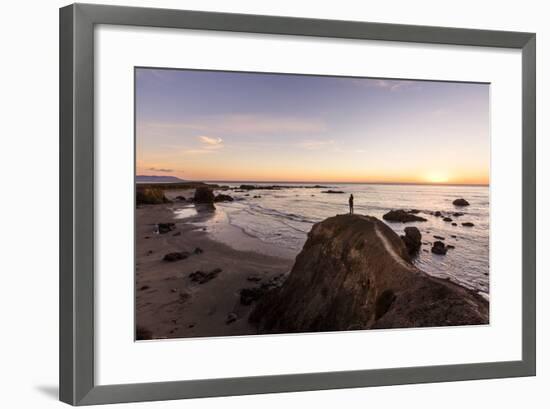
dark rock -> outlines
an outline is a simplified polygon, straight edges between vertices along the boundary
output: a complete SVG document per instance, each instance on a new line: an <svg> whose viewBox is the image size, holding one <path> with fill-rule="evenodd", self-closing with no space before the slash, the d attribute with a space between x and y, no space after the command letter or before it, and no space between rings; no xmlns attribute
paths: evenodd
<svg viewBox="0 0 550 409"><path fill-rule="evenodd" d="M451 235L451 237L456 239L458 237L455 235Z"/></svg>
<svg viewBox="0 0 550 409"><path fill-rule="evenodd" d="M408 213L412 214L416 214L420 213L420 210L416 209L412 209L408 210Z"/></svg>
<svg viewBox="0 0 550 409"><path fill-rule="evenodd" d="M441 240L445 240L445 238L441 236L436 235L432 236L436 239Z"/></svg>
<svg viewBox="0 0 550 409"><path fill-rule="evenodd" d="M320 193L335 194L342 194L346 192L337 190L332 190L328 189L330 190L323 191Z"/></svg>
<svg viewBox="0 0 550 409"><path fill-rule="evenodd" d="M204 272L199 270L195 272L190 274L189 276L193 282L198 282L199 284L203 284L217 277L222 271L222 269L218 268L215 269L209 272Z"/></svg>
<svg viewBox="0 0 550 409"><path fill-rule="evenodd" d="M462 198L458 198L460 199L456 199L453 201L453 205L458 206L469 206L469 202L466 200Z"/></svg>
<svg viewBox="0 0 550 409"><path fill-rule="evenodd" d="M454 212L453 215L455 217L459 217L465 214L461 212Z"/></svg>
<svg viewBox="0 0 550 409"><path fill-rule="evenodd" d="M447 249L444 243L440 241L435 241L431 250L432 253L440 255L444 255L447 253Z"/></svg>
<svg viewBox="0 0 550 409"><path fill-rule="evenodd" d="M404 210L392 210L387 213L383 215L383 219L389 221L407 223L405 222L424 221L428 221L425 218L412 214Z"/></svg>
<svg viewBox="0 0 550 409"><path fill-rule="evenodd" d="M256 301L265 294L266 290L261 287L255 287L253 288L244 288L240 290L240 303L243 305L251 305L252 303Z"/></svg>
<svg viewBox="0 0 550 409"><path fill-rule="evenodd" d="M148 285L144 285L138 290L143 291L148 289L151 287Z"/></svg>
<svg viewBox="0 0 550 409"><path fill-rule="evenodd" d="M405 235L401 237L407 249L409 254L412 255L417 254L421 246L421 235L420 230L416 227L407 227L404 229Z"/></svg>
<svg viewBox="0 0 550 409"><path fill-rule="evenodd" d="M285 276L281 274L272 278L268 281L262 284L258 287L249 288L245 288L240 290L240 300L241 304L245 305L249 305L259 299L267 293L272 290L279 287L281 284L281 280Z"/></svg>
<svg viewBox="0 0 550 409"><path fill-rule="evenodd" d="M445 217L444 216L443 221L447 222L451 222L453 221L452 219L448 217Z"/></svg>
<svg viewBox="0 0 550 409"><path fill-rule="evenodd" d="M208 205L212 207L214 207L214 195L212 190L210 187L202 186L196 188L193 199L195 203L206 205Z"/></svg>
<svg viewBox="0 0 550 409"><path fill-rule="evenodd" d="M159 235L160 234L165 234L175 229L175 223L158 223L157 225Z"/></svg>
<svg viewBox="0 0 550 409"><path fill-rule="evenodd" d="M474 223L470 222L464 222L463 221L462 226L469 227L473 227L474 225Z"/></svg>
<svg viewBox="0 0 550 409"><path fill-rule="evenodd" d="M259 195L254 195L253 198L260 198L263 196Z"/></svg>
<svg viewBox="0 0 550 409"><path fill-rule="evenodd" d="M296 258L294 266L283 284L268 292L259 299L250 316L250 322L257 325L259 333L283 333L337 331L350 329L395 328L488 324L488 302L479 295L457 284L430 276L411 264L406 245L388 225L373 217L358 215L339 215L325 220L313 226L301 252Z"/></svg>
<svg viewBox="0 0 550 409"><path fill-rule="evenodd" d="M146 188L138 187L136 190L136 205L151 204L162 204L171 202L165 196L163 190L159 188Z"/></svg>
<svg viewBox="0 0 550 409"><path fill-rule="evenodd" d="M231 202L234 200L231 196L223 194L219 194L215 196L214 201L215 202Z"/></svg>
<svg viewBox="0 0 550 409"><path fill-rule="evenodd" d="M453 245L447 245L447 247L446 245L447 249L453 249L456 247Z"/></svg>
<svg viewBox="0 0 550 409"><path fill-rule="evenodd" d="M436 211L432 214L437 217L441 217L442 215L443 214L439 211Z"/></svg>
<svg viewBox="0 0 550 409"><path fill-rule="evenodd" d="M163 258L163 260L169 262L173 262L181 260L188 258L189 254L188 252L183 251L181 252L173 252L166 254Z"/></svg>
<svg viewBox="0 0 550 409"><path fill-rule="evenodd" d="M450 224L452 224L452 226L457 226L457 223L454 222Z"/></svg>
<svg viewBox="0 0 550 409"><path fill-rule="evenodd" d="M203 253L204 252L202 248L198 247L196 247L193 252L194 254L198 255Z"/></svg>
<svg viewBox="0 0 550 409"><path fill-rule="evenodd" d="M187 201L186 197L179 195L175 197L176 200L181 201Z"/></svg>
<svg viewBox="0 0 550 409"><path fill-rule="evenodd" d="M147 255L152 255L153 253L152 249L151 251L150 249L147 253Z"/></svg>

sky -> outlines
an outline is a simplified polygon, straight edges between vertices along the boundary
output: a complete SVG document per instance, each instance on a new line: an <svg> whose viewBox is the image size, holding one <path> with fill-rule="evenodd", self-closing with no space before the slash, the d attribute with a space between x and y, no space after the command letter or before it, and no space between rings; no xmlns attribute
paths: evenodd
<svg viewBox="0 0 550 409"><path fill-rule="evenodd" d="M256 181L388 183L488 184L490 167L490 127L489 84L318 76L304 75L136 68L136 170L138 175L155 175L174 176L187 180L224 181Z"/></svg>

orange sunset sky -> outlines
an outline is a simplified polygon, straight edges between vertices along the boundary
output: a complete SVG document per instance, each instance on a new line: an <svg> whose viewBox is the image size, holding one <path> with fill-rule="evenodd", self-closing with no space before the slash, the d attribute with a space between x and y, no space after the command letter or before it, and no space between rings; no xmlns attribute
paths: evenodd
<svg viewBox="0 0 550 409"><path fill-rule="evenodd" d="M136 170L138 175L154 175L175 176L185 180L226 181L269 181L402 183L489 184L490 141L489 84L268 74L136 68Z"/></svg>

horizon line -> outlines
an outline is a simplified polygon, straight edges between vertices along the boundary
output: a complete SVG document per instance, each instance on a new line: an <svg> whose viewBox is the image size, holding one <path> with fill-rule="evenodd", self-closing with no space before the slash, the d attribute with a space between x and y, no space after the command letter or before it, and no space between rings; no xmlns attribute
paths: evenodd
<svg viewBox="0 0 550 409"><path fill-rule="evenodd" d="M489 187L491 183L444 183L422 182L389 182L373 181L369 182L361 181L357 182L345 181L294 181L272 180L263 181L261 180L245 180L233 179L229 180L219 179L182 179L176 176L170 175L136 175L136 177L148 177L152 176L161 177L175 177L181 180L181 182L165 182L169 183L196 182L211 183L264 183L275 184L279 183L290 184L358 184L381 185L418 185L441 186L472 186Z"/></svg>

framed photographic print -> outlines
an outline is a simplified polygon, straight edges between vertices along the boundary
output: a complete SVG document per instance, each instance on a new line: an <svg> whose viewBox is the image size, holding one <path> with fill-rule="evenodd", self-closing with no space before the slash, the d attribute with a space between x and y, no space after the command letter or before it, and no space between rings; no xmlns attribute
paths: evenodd
<svg viewBox="0 0 550 409"><path fill-rule="evenodd" d="M60 9L60 399L78 405L523 376L535 375L535 34L525 33L77 4Z"/></svg>

